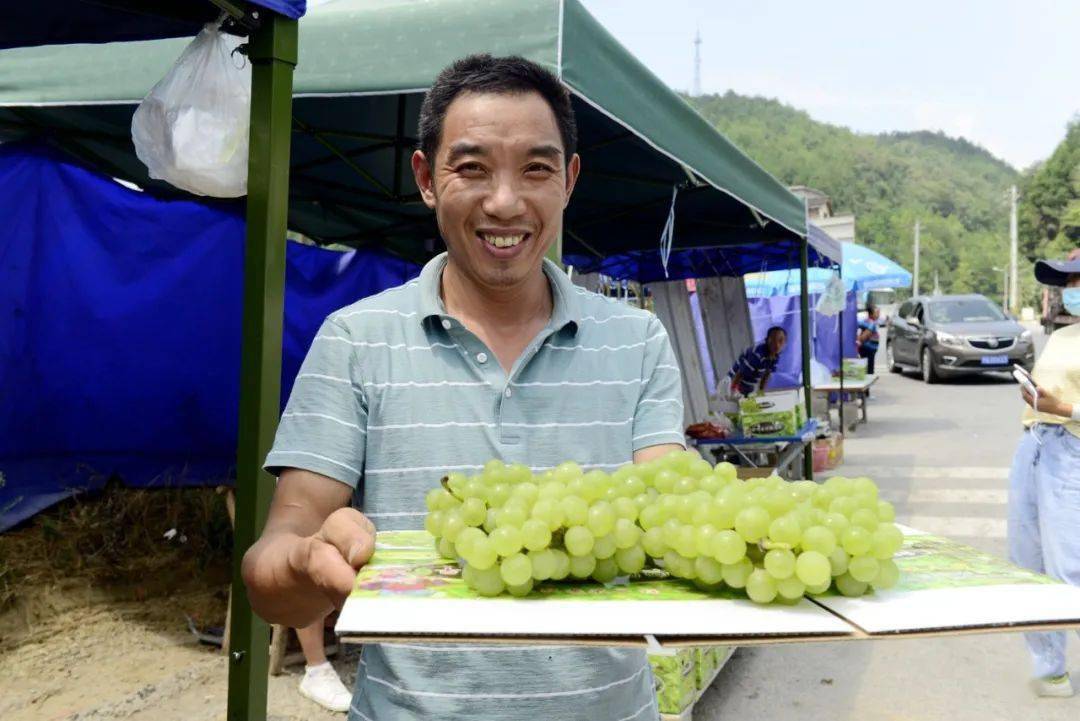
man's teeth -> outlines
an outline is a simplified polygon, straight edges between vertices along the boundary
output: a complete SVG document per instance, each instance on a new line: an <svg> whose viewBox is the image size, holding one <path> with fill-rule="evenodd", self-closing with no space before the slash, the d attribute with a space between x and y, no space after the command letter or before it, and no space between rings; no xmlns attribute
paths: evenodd
<svg viewBox="0 0 1080 721"><path fill-rule="evenodd" d="M496 247L502 248L515 246L521 242L525 237L522 233L518 235L506 236L496 236L488 235L484 236L486 241Z"/></svg>

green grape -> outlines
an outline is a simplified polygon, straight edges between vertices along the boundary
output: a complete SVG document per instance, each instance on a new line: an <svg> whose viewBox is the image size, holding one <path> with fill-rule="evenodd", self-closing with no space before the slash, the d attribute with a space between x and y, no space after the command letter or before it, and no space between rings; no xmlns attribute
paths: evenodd
<svg viewBox="0 0 1080 721"><path fill-rule="evenodd" d="M831 574L834 578L847 572L849 563L849 554L843 548L837 547L829 557Z"/></svg>
<svg viewBox="0 0 1080 721"><path fill-rule="evenodd" d="M816 508L824 511L828 511L830 505L835 496L832 491L825 487L818 487L811 496L811 503Z"/></svg>
<svg viewBox="0 0 1080 721"><path fill-rule="evenodd" d="M643 479L636 475L631 475L617 482L619 487L625 497L632 498L637 496L646 492L647 487Z"/></svg>
<svg viewBox="0 0 1080 721"><path fill-rule="evenodd" d="M733 529L736 517L741 508L741 494L737 491L732 491L731 486L721 491L714 504L711 508L712 512L708 521L718 529Z"/></svg>
<svg viewBox="0 0 1080 721"><path fill-rule="evenodd" d="M439 537L442 535L442 529L444 512L440 510L436 510L428 513L425 519L425 528L432 536Z"/></svg>
<svg viewBox="0 0 1080 721"><path fill-rule="evenodd" d="M827 587L831 577L831 567L828 557L819 551L805 551L796 558L795 574L802 583L808 587L816 587L824 583Z"/></svg>
<svg viewBox="0 0 1080 721"><path fill-rule="evenodd" d="M735 589L744 588L750 575L754 570L754 565L745 557L732 564L723 564L722 577L725 584Z"/></svg>
<svg viewBox="0 0 1080 721"><path fill-rule="evenodd" d="M722 462L717 464L713 470L713 475L721 480L725 484L735 481L737 478L737 470L735 466L728 462Z"/></svg>
<svg viewBox="0 0 1080 721"><path fill-rule="evenodd" d="M768 536L774 542L786 544L792 547L798 545L802 537L801 525L797 517L792 512L772 520L768 529Z"/></svg>
<svg viewBox="0 0 1080 721"><path fill-rule="evenodd" d="M656 489L662 493L671 493L680 478L679 474L669 469L665 469L657 473L654 478L653 484Z"/></svg>
<svg viewBox="0 0 1080 721"><path fill-rule="evenodd" d="M850 556L864 555L869 552L872 538L870 532L861 526L852 525L843 534L841 538L841 546Z"/></svg>
<svg viewBox="0 0 1080 721"><path fill-rule="evenodd" d="M691 495L678 496L678 504L676 512L676 516L681 523L686 524L691 524L695 513L699 505Z"/></svg>
<svg viewBox="0 0 1080 721"><path fill-rule="evenodd" d="M871 585L876 589L885 590L893 587L898 583L900 575L899 569L894 561L887 559L879 562L879 568L877 576L871 581Z"/></svg>
<svg viewBox="0 0 1080 721"><path fill-rule="evenodd" d="M674 547L682 527L682 525L677 519L673 518L668 520L663 524L662 529L664 533L664 539L667 545Z"/></svg>
<svg viewBox="0 0 1080 721"><path fill-rule="evenodd" d="M691 460L687 469L687 474L693 478L700 479L712 475L713 467L710 463L695 453L697 457Z"/></svg>
<svg viewBox="0 0 1080 721"><path fill-rule="evenodd" d="M505 588L505 583L502 577L500 567L494 566L482 570L473 568L469 578L465 580L476 592L483 596L496 596L502 593Z"/></svg>
<svg viewBox="0 0 1080 721"><path fill-rule="evenodd" d="M849 528L850 523L845 515L835 512L827 512L822 520L821 524L831 531L834 535L836 539L840 539L845 531Z"/></svg>
<svg viewBox="0 0 1080 721"><path fill-rule="evenodd" d="M597 537L606 535L612 532L616 518L615 512L607 501L598 501L590 506L586 523L586 527Z"/></svg>
<svg viewBox="0 0 1080 721"><path fill-rule="evenodd" d="M711 540L711 554L713 558L722 564L727 565L735 564L746 557L746 544L736 531L728 529L717 531Z"/></svg>
<svg viewBox="0 0 1080 721"><path fill-rule="evenodd" d="M528 513L519 506L509 502L499 510L496 520L496 528L510 527L520 528L528 517Z"/></svg>
<svg viewBox="0 0 1080 721"><path fill-rule="evenodd" d="M830 589L832 580L830 576L830 579L824 583L813 586L809 585L806 586L806 593L810 595L820 595L825 593Z"/></svg>
<svg viewBox="0 0 1080 721"><path fill-rule="evenodd" d="M615 560L611 558L601 559L596 561L594 570L591 575L592 579L600 583L607 584L614 580L618 574L618 566Z"/></svg>
<svg viewBox="0 0 1080 721"><path fill-rule="evenodd" d="M560 506L564 516L563 521L567 526L584 526L588 518L589 507L586 501L578 496L570 495L566 495L560 502Z"/></svg>
<svg viewBox="0 0 1080 721"><path fill-rule="evenodd" d="M696 576L696 571L694 567L694 561L681 555L676 551L669 551L664 557L664 567L672 576L689 580L693 580Z"/></svg>
<svg viewBox="0 0 1080 721"><path fill-rule="evenodd" d="M696 479L688 476L683 476L674 484L673 492L679 495L687 495L697 490L697 484Z"/></svg>
<svg viewBox="0 0 1080 721"><path fill-rule="evenodd" d="M517 527L511 526L501 526L491 533L489 539L493 547L498 554L503 557L508 557L517 553L521 550L523 544L522 533Z"/></svg>
<svg viewBox="0 0 1080 721"><path fill-rule="evenodd" d="M796 560L793 552L786 549L772 549L765 554L764 563L764 568L774 579L781 580L790 577L795 571Z"/></svg>
<svg viewBox="0 0 1080 721"><path fill-rule="evenodd" d="M878 520L875 512L866 508L860 508L853 513L851 517L851 523L856 526L860 526L871 532L877 528L878 524Z"/></svg>
<svg viewBox="0 0 1080 721"><path fill-rule="evenodd" d="M694 565L696 577L706 584L711 585L717 584L722 580L723 574L723 566L712 557L701 555L694 559Z"/></svg>
<svg viewBox="0 0 1080 721"><path fill-rule="evenodd" d="M849 597L855 597L862 596L868 588L868 584L857 580L846 573L835 578L835 584L838 591L843 595Z"/></svg>
<svg viewBox="0 0 1080 721"><path fill-rule="evenodd" d="M526 521L521 528L521 535L522 543L527 550L539 550L545 548L551 543L552 535L546 523L539 519L533 518Z"/></svg>
<svg viewBox="0 0 1080 721"><path fill-rule="evenodd" d="M852 493L856 495L871 495L876 499L878 493L878 489L876 485L871 479L864 477L853 479L852 486Z"/></svg>
<svg viewBox="0 0 1080 721"><path fill-rule="evenodd" d="M489 507L487 511L486 518L482 527L485 532L489 534L498 527L497 523L498 515L498 509Z"/></svg>
<svg viewBox="0 0 1080 721"><path fill-rule="evenodd" d="M710 473L699 478L698 483L699 488L711 494L714 494L724 486L724 482L721 479Z"/></svg>
<svg viewBox="0 0 1080 721"><path fill-rule="evenodd" d="M850 518L857 508L857 504L855 499L846 496L842 496L834 499L828 508L830 512L839 513L844 516Z"/></svg>
<svg viewBox="0 0 1080 721"><path fill-rule="evenodd" d="M553 476L554 480L564 485L583 476L583 470L578 464L572 461L568 461L557 466L553 471Z"/></svg>
<svg viewBox="0 0 1080 721"><path fill-rule="evenodd" d="M487 497L487 502L489 506L501 506L509 500L512 488L508 485L503 483L499 483L489 487Z"/></svg>
<svg viewBox="0 0 1080 721"><path fill-rule="evenodd" d="M698 555L695 533L695 529L689 525L685 525L680 527L673 546L678 553L683 557L692 559Z"/></svg>
<svg viewBox="0 0 1080 721"><path fill-rule="evenodd" d="M749 543L755 543L766 534L770 521L769 515L763 508L756 506L750 506L740 511L735 518L735 529L744 540Z"/></svg>
<svg viewBox="0 0 1080 721"><path fill-rule="evenodd" d="M461 506L460 513L465 525L471 527L476 527L482 525L486 518L487 514L487 508L485 503L481 499L474 497L470 497L465 500Z"/></svg>
<svg viewBox="0 0 1080 721"><path fill-rule="evenodd" d="M451 541L455 541L458 535L466 526L460 511L456 509L445 512L443 520L442 531L440 535Z"/></svg>
<svg viewBox="0 0 1080 721"><path fill-rule="evenodd" d="M480 539L486 539L484 532L477 528L473 527L467 527L459 533L454 545L461 556L466 557L471 550L474 543Z"/></svg>
<svg viewBox="0 0 1080 721"><path fill-rule="evenodd" d="M775 518L783 515L791 511L795 505L795 499L791 494L788 489L776 489L770 491L764 495L762 504L771 517Z"/></svg>
<svg viewBox="0 0 1080 721"><path fill-rule="evenodd" d="M638 507L632 497L618 497L612 503L613 509L618 519L633 522L638 518L639 512Z"/></svg>
<svg viewBox="0 0 1080 721"><path fill-rule="evenodd" d="M533 589L533 580L529 579L525 583L518 585L508 585L506 589L512 596L519 597L524 597L529 595Z"/></svg>
<svg viewBox="0 0 1080 721"><path fill-rule="evenodd" d="M546 548L540 550L530 551L527 554L532 566L532 576L535 581L542 581L551 578L556 569L557 562L556 557L552 549Z"/></svg>
<svg viewBox="0 0 1080 721"><path fill-rule="evenodd" d="M458 556L455 548L455 544L445 537L440 539L437 545L437 549L439 553L443 558L452 559L456 559Z"/></svg>
<svg viewBox="0 0 1080 721"><path fill-rule="evenodd" d="M756 603L763 604L767 604L773 601L776 597L778 592L776 580L763 569L755 569L749 576L746 581L746 592L749 598Z"/></svg>
<svg viewBox="0 0 1080 721"><path fill-rule="evenodd" d="M777 582L777 592L780 597L789 601L796 601L804 596L807 587L800 579L793 575Z"/></svg>
<svg viewBox="0 0 1080 721"><path fill-rule="evenodd" d="M879 569L879 562L872 556L856 556L851 558L848 569L848 574L857 581L868 583L872 582L877 576Z"/></svg>
<svg viewBox="0 0 1080 721"><path fill-rule="evenodd" d="M668 545L664 539L664 533L662 527L653 527L648 529L644 534L642 538L642 544L646 554L653 558L661 558L669 550Z"/></svg>
<svg viewBox="0 0 1080 721"><path fill-rule="evenodd" d="M830 555L837 546L836 536L827 527L819 525L808 527L803 533L801 543L801 547L806 551L815 551L825 556Z"/></svg>
<svg viewBox="0 0 1080 721"><path fill-rule="evenodd" d="M895 508L889 501L878 501L876 509L879 520L883 522L891 522L895 521Z"/></svg>
<svg viewBox="0 0 1080 721"><path fill-rule="evenodd" d="M632 520L625 518L619 518L616 522L615 527L612 534L617 548L621 549L625 549L635 546L641 539L641 530Z"/></svg>
<svg viewBox="0 0 1080 721"><path fill-rule="evenodd" d="M520 553L516 553L502 560L500 567L500 571L503 581L509 586L515 586L524 584L532 579L532 566L530 560L526 555Z"/></svg>
<svg viewBox="0 0 1080 721"><path fill-rule="evenodd" d="M566 489L563 484L553 480L543 482L539 488L539 500L548 500L556 502L562 499L566 493Z"/></svg>
<svg viewBox="0 0 1080 721"><path fill-rule="evenodd" d="M531 514L532 518L543 522L550 531L554 531L560 528L563 524L565 515L559 501L551 499L540 498L532 508Z"/></svg>
<svg viewBox="0 0 1080 721"><path fill-rule="evenodd" d="M441 488L434 488L427 492L425 496L425 506L430 511L440 510L441 506L440 494L445 493L445 490Z"/></svg>
<svg viewBox="0 0 1080 721"><path fill-rule="evenodd" d="M586 527L576 525L567 529L564 535L564 545L566 549L571 555L578 556L584 556L592 551L595 540L594 536Z"/></svg>
<svg viewBox="0 0 1080 721"><path fill-rule="evenodd" d="M660 527L663 522L662 514L663 514L661 507L656 504L650 504L641 509L639 520L640 525L647 531L651 529Z"/></svg>
<svg viewBox="0 0 1080 721"><path fill-rule="evenodd" d="M711 525L711 519L716 513L716 502L710 499L695 508L690 522L695 526Z"/></svg>
<svg viewBox="0 0 1080 721"><path fill-rule="evenodd" d="M579 477L572 480L566 485L567 495L580 498L588 503L585 497L587 483L585 482L583 477Z"/></svg>
<svg viewBox="0 0 1080 721"><path fill-rule="evenodd" d="M535 503L538 497L538 488L533 482L522 482L513 487L510 498L521 501L530 506Z"/></svg>
<svg viewBox="0 0 1080 721"><path fill-rule="evenodd" d="M696 526L694 533L697 556L712 556L712 540L718 532L716 528L710 524Z"/></svg>
<svg viewBox="0 0 1080 721"><path fill-rule="evenodd" d="M468 564L474 567L478 570L486 570L492 568L496 563L498 559L498 555L493 546L490 538L478 538L469 544L468 554L463 553L463 556Z"/></svg>
<svg viewBox="0 0 1080 721"><path fill-rule="evenodd" d="M613 534L609 534L595 539L591 554L599 560L604 559L611 558L617 550L617 545Z"/></svg>
<svg viewBox="0 0 1080 721"><path fill-rule="evenodd" d="M575 578L582 579L588 578L594 572L597 562L595 557L590 554L585 555L570 555L569 560L569 574Z"/></svg>
<svg viewBox="0 0 1080 721"><path fill-rule="evenodd" d="M880 560L890 559L899 551L903 544L903 534L892 522L882 524L872 533L871 542L871 555Z"/></svg>
<svg viewBox="0 0 1080 721"><path fill-rule="evenodd" d="M560 549L549 549L550 553L555 557L555 566L550 578L553 580L563 580L570 574L570 557L566 552Z"/></svg>
<svg viewBox="0 0 1080 721"><path fill-rule="evenodd" d="M628 548L620 549L614 554L614 559L620 570L623 574L632 575L639 573L643 570L646 562L646 555L641 545L635 545Z"/></svg>

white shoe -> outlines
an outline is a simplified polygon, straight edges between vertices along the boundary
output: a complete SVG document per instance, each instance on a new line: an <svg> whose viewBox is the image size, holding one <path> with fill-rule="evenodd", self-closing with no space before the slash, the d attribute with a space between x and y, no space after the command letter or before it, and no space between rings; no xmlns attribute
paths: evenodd
<svg viewBox="0 0 1080 721"><path fill-rule="evenodd" d="M347 712L352 699L352 695L341 681L333 667L328 661L315 667L306 667L305 673L300 683L299 689L301 694L328 710L336 712Z"/></svg>
<svg viewBox="0 0 1080 721"><path fill-rule="evenodd" d="M1032 684L1033 691L1039 696L1044 697L1051 697L1066 698L1074 696L1074 691L1068 673L1058 676L1033 679Z"/></svg>

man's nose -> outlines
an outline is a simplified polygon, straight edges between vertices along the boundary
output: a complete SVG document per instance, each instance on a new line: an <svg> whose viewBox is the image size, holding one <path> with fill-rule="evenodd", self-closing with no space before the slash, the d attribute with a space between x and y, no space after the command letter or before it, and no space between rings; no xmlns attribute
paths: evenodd
<svg viewBox="0 0 1080 721"><path fill-rule="evenodd" d="M489 216L502 219L509 219L521 216L525 210L525 205L520 188L515 179L507 174L495 174L490 191L483 201L482 209Z"/></svg>

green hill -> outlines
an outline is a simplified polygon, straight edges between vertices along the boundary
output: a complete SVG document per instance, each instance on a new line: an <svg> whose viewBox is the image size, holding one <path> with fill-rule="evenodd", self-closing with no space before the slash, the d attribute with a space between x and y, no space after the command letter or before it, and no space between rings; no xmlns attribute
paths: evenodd
<svg viewBox="0 0 1080 721"><path fill-rule="evenodd" d="M806 113L775 100L729 93L686 98L707 120L775 176L789 185L802 184L819 189L831 196L834 214L855 213L857 241L883 253L911 270L914 219L921 220L922 236L921 288L930 291L936 270L945 292L981 292L1000 299L1003 275L992 267L1003 267L1008 261L1008 220L1007 189L1021 178L1016 170L974 143L933 132L865 134L814 120Z"/></svg>

